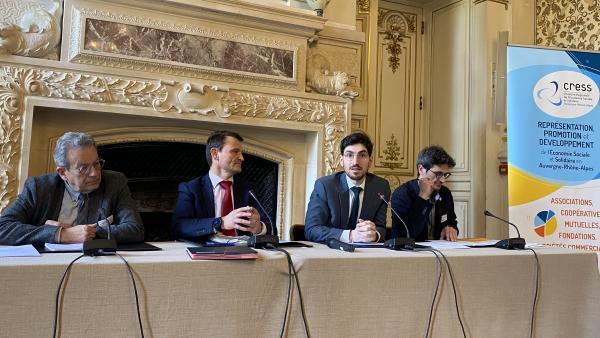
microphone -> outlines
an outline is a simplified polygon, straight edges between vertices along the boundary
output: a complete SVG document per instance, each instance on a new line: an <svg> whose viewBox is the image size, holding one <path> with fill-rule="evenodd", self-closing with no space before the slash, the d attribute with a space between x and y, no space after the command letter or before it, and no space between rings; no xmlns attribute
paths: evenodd
<svg viewBox="0 0 600 338"><path fill-rule="evenodd" d="M88 256L92 256L111 255L115 253L117 249L117 244L116 240L111 240L111 230L110 223L105 216L104 210L100 208L99 212L101 220L97 222L97 226L102 223L106 223L107 227L107 239L94 239L83 242L83 254Z"/></svg>
<svg viewBox="0 0 600 338"><path fill-rule="evenodd" d="M404 227L406 231L407 236L404 238L400 237L388 240L384 242L384 246L390 249L395 250L414 250L415 246L415 240L410 237L410 233L408 228L406 224L396 211L392 208L390 203L386 200L383 194L379 193L378 195L379 199L383 201L396 217L400 220Z"/></svg>
<svg viewBox="0 0 600 338"><path fill-rule="evenodd" d="M327 246L332 249L339 250L347 252L353 252L356 250L355 249L354 245L340 241L340 240L333 238L329 238L326 242Z"/></svg>
<svg viewBox="0 0 600 338"><path fill-rule="evenodd" d="M495 247L503 249L512 250L521 250L525 248L526 241L522 238L518 229L514 224L508 221L493 214L487 210L485 210L483 215L490 217L495 218L508 224L514 227L517 232L518 238L510 238L501 240L495 244Z"/></svg>
<svg viewBox="0 0 600 338"><path fill-rule="evenodd" d="M266 234L264 235L253 235L248 241L248 246L256 248L265 248L269 246L279 247L279 239L277 235L271 234ZM263 206L259 200L256 196L253 190L248 190L250 195L256 202L260 208L267 218L272 229L274 229L274 225L270 217Z"/></svg>

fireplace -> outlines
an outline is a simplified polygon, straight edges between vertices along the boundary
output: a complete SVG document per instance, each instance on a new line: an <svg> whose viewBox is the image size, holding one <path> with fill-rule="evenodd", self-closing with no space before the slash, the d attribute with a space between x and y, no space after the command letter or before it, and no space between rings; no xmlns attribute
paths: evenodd
<svg viewBox="0 0 600 338"><path fill-rule="evenodd" d="M66 131L83 131L93 135L101 149L127 144L158 144L175 143L201 146L212 131L227 129L244 136L245 153L273 163L275 168L274 192L262 197L270 203L279 235L287 239L290 225L304 222L304 211L315 180L319 177L337 171L339 142L350 129L351 99L305 92L307 41L324 27L325 19L316 17L311 11L249 2L234 2L223 0L196 3L162 2L139 2L70 0L65 2L63 18L54 18L45 30L16 32L27 37L26 43L47 42L55 55L52 60L26 54L36 49L27 47L18 55L0 56L0 212L15 199L28 176L44 174L55 170L51 155L56 139ZM188 41L206 41L196 53L211 53L218 62L230 54L218 54L219 46L228 45L239 58L242 52L254 55L268 64L271 60L263 55L285 55L285 67L279 70L257 65L247 65L242 69L232 68L228 63L200 64L187 60L165 60L126 52L122 41L134 41L133 33L142 31L169 37L184 35ZM104 43L115 43L115 50L97 50L92 47L88 22L102 22L105 29L121 27L127 38L111 41L116 37L109 34L97 36ZM61 45L54 48L48 39L60 36ZM194 176L203 174L199 166Z"/></svg>

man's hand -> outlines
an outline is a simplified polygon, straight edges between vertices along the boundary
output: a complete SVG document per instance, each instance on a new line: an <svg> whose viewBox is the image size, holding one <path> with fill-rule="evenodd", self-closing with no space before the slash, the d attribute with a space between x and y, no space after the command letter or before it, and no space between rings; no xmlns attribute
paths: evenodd
<svg viewBox="0 0 600 338"><path fill-rule="evenodd" d="M257 211L252 207L247 206L233 210L227 215L221 218L223 219L222 228L226 230L233 229L255 233L260 233L262 229L262 225L260 222L260 217Z"/></svg>
<svg viewBox="0 0 600 338"><path fill-rule="evenodd" d="M84 224L71 227L65 227L61 230L60 237L60 243L81 243L88 240L95 238L96 234L96 224Z"/></svg>
<svg viewBox="0 0 600 338"><path fill-rule="evenodd" d="M422 199L427 200L428 200L434 191L434 186L435 178L432 178L427 175L421 176L419 178L419 195Z"/></svg>
<svg viewBox="0 0 600 338"><path fill-rule="evenodd" d="M352 231L352 242L376 242L378 238L378 233L377 233L375 224L371 221L367 220L367 221L358 218L358 222L356 226L355 230Z"/></svg>
<svg viewBox="0 0 600 338"><path fill-rule="evenodd" d="M441 233L440 239L443 240L445 240L444 239L449 241L454 242L457 240L457 230L453 227L449 226L445 226L447 227L444 227Z"/></svg>

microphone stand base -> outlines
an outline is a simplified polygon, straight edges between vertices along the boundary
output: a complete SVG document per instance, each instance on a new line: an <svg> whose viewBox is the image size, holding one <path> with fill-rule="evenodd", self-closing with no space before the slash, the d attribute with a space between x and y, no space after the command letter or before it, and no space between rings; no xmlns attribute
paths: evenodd
<svg viewBox="0 0 600 338"><path fill-rule="evenodd" d="M255 235L251 237L248 241L248 246L251 247L261 249L274 247L278 247L279 245L279 240L277 235L270 235L264 234L266 235Z"/></svg>
<svg viewBox="0 0 600 338"><path fill-rule="evenodd" d="M394 250L401 251L399 250L408 251L413 251L415 248L415 240L411 238L393 238L395 239L391 239L384 242L384 246L389 249Z"/></svg>
<svg viewBox="0 0 600 338"><path fill-rule="evenodd" d="M504 239L496 243L495 246L497 248L509 250L521 250L525 249L525 245L526 243L525 239L521 238L507 238L509 239Z"/></svg>
<svg viewBox="0 0 600 338"><path fill-rule="evenodd" d="M83 243L83 254L87 256L92 256L113 255L117 250L117 244L116 240L100 239L95 239L93 240L88 240Z"/></svg>

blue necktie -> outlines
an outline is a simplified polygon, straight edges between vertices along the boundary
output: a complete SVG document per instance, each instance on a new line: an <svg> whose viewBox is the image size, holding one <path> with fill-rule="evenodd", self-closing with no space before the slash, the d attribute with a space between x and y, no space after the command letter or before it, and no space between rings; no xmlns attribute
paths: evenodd
<svg viewBox="0 0 600 338"><path fill-rule="evenodd" d="M363 189L360 187L355 186L351 188L353 195L351 210L349 219L347 227L348 229L353 230L357 227L356 226L358 218L359 205L360 201L359 199L360 193Z"/></svg>

